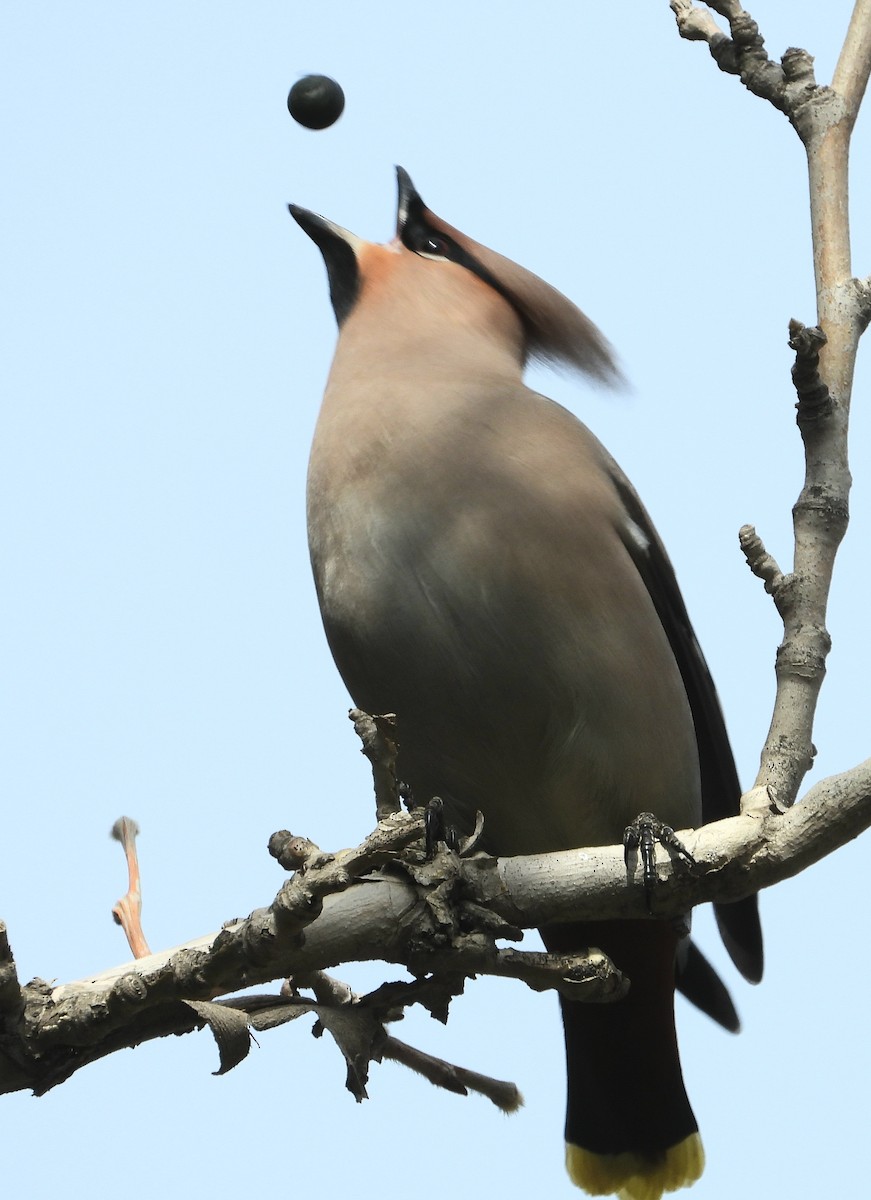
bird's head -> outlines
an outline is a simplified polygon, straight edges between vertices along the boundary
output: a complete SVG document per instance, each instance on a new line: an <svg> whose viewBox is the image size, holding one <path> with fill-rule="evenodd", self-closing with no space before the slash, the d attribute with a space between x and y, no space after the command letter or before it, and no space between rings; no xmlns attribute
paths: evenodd
<svg viewBox="0 0 871 1200"><path fill-rule="evenodd" d="M289 212L320 249L327 268L332 302L340 329L355 315L365 311L384 328L399 323L425 328L436 321L453 323L458 330L472 331L513 343L521 363L531 357L580 371L602 381L612 382L619 376L610 347L595 325L565 296L531 272L461 233L427 208L405 169L397 166L398 198L396 237L384 246L367 242L328 219L292 204Z"/></svg>

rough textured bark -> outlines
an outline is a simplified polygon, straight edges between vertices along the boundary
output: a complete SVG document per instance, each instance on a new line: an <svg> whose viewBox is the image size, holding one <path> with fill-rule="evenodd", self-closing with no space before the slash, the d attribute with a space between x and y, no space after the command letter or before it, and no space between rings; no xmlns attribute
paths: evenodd
<svg viewBox="0 0 871 1200"><path fill-rule="evenodd" d="M243 997L224 1003L238 1011L238 1022L262 1030L311 1011L323 1021L333 1009L350 1005L379 1029L408 1003L429 1003L428 985L439 989L444 1010L467 976L488 974L517 979L538 990L552 988L579 1001L606 1002L623 994L625 982L606 957L594 948L579 956L552 955L499 947L496 939L519 938L520 930L558 921L649 917L639 864L631 859L627 868L622 847L602 847L500 860L469 852L469 858L444 850L427 860L423 840L424 817L420 813L387 817L360 847L328 855L306 840L279 834L271 842L278 857L289 841L305 848L304 859L270 906L177 948L115 967L97 976L54 986L38 980L20 988L4 926L0 933L0 1093L30 1088L42 1093L102 1056L149 1039L210 1025L222 1048L222 1069L227 1069L216 1007L207 1003L240 988L290 978L294 985L273 997ZM696 861L690 866L660 849L654 918L676 918L705 901L737 899L795 874L871 826L871 762L821 782L785 814L771 812L766 788L748 794L744 815L679 834ZM312 987L313 973L344 962L376 959L406 965L422 984L395 984L387 996L356 998L315 990L315 1001L298 995L298 989ZM405 1046L397 1062L415 1053ZM226 1052L238 1062L238 1046Z"/></svg>
<svg viewBox="0 0 871 1200"><path fill-rule="evenodd" d="M777 691L771 724L762 752L756 786L768 785L776 806L791 806L815 754L812 739L814 714L831 642L826 626L826 611L836 552L847 529L849 492L848 433L852 383L859 338L871 316L871 286L852 275L849 227L848 170L850 139L871 68L871 1L857 1L831 86L816 83L812 57L804 50L789 48L779 64L768 58L757 24L736 0L719 0L703 7L684 0L670 0L682 37L706 41L718 66L785 114L801 139L807 156L818 328L820 332L819 379L831 402L807 420L799 404L799 424L805 451L805 482L793 510L795 543L792 573L781 573L751 527L742 530L742 544L752 544L749 566L766 581L785 626L776 661ZM727 36L707 9L727 19L731 36ZM767 573L758 565L765 559Z"/></svg>

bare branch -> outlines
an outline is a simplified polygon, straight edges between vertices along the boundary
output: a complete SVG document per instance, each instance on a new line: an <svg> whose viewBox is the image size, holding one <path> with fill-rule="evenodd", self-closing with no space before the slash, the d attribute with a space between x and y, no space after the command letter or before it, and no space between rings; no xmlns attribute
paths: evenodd
<svg viewBox="0 0 871 1200"><path fill-rule="evenodd" d="M713 47L715 39L729 41L708 11L695 4L690 0L670 0L670 6L675 16L680 36L690 41L705 41Z"/></svg>
<svg viewBox="0 0 871 1200"><path fill-rule="evenodd" d="M871 0L856 0L846 38L834 72L832 88L844 98L847 116L851 126L855 123L871 70Z"/></svg>
<svg viewBox="0 0 871 1200"><path fill-rule="evenodd" d="M733 0L709 0L707 7L726 19L730 27L731 38L724 33L706 10L688 0L670 0L670 6L675 15L680 36L688 40L702 40L707 42L712 56L722 71L739 77L746 88L754 94L768 101L795 124L802 105L818 91L813 71L813 59L804 50L788 49L779 65L768 56L757 24L746 10Z"/></svg>
<svg viewBox="0 0 871 1200"><path fill-rule="evenodd" d="M447 1019L447 1001L462 988L462 977L454 987L445 978L421 980L411 984L388 984L366 997L358 997L348 985L320 970L293 980L294 994L297 987L312 988L318 1003L311 1009L321 1014L325 1008L342 1008L346 1014L357 1012L364 1014L367 1007L376 1009L386 1022L394 1018L390 1008L395 1007L397 1017L409 1003L422 1003L438 1019ZM418 1073L434 1085L463 1096L472 1091L485 1096L505 1113L515 1112L524 1101L515 1084L475 1072L424 1052L385 1033L378 1043L378 1058L394 1061Z"/></svg>
<svg viewBox="0 0 871 1200"><path fill-rule="evenodd" d="M128 891L113 907L112 912L114 919L123 929L131 952L136 958L145 957L151 953L141 925L141 884L136 842L139 831L137 823L126 816L122 816L112 825L111 837L120 842L124 851L128 869Z"/></svg>
<svg viewBox="0 0 871 1200"><path fill-rule="evenodd" d="M850 771L821 781L797 804L783 813L761 813L758 805L750 804L745 814L678 834L697 862L691 871L669 860L659 862L655 910L658 917L676 916L701 902L735 900L793 876L871 827L871 758ZM639 880L627 888L619 846L497 861L491 882L490 903L507 918L524 927L548 922L640 917L644 912L643 890Z"/></svg>
<svg viewBox="0 0 871 1200"><path fill-rule="evenodd" d="M774 599L782 617L781 604L787 603L786 594L792 577L784 576L774 558L770 555L761 539L752 525L744 525L739 531L739 542L751 571L764 582L766 590Z"/></svg>
<svg viewBox="0 0 871 1200"><path fill-rule="evenodd" d="M362 752L371 762L376 802L376 817L379 821L392 813L400 811L399 787L396 775L396 762L398 747L396 739L396 714L371 715L357 708L352 708L348 715L353 722L355 731L362 742Z"/></svg>
<svg viewBox="0 0 871 1200"><path fill-rule="evenodd" d="M791 322L790 343L797 353L793 376L798 394L798 421L805 449L805 483L793 510L795 548L793 573L784 576L749 525L739 535L748 562L773 596L785 628L776 659L777 690L770 728L762 752L756 786L769 788L779 808L791 804L813 759L813 722L830 642L825 619L835 557L847 527L850 480L847 445L850 399L858 341L871 312L866 284L852 277L848 212L848 169L850 136L871 70L871 0L857 0L831 88L816 84L811 56L804 49L787 49L779 66L768 58L757 24L736 0L709 0L707 7L728 20L731 38L726 38L713 19L687 0L671 0L681 36L707 42L720 68L739 75L745 86L787 114L807 152L814 264L818 309L816 328Z"/></svg>
<svg viewBox="0 0 871 1200"><path fill-rule="evenodd" d="M495 939L553 922L648 917L648 899L639 871L627 872L621 845L498 860L479 854L465 859L443 849L430 862L423 857L421 816L399 814L384 822L358 848L331 855L316 851L270 906L173 950L143 958L89 978L54 987L37 980L19 990L8 975L11 953L0 935L0 996L3 1000L4 1033L0 1043L0 1092L32 1088L39 1094L116 1049L209 1024L223 1043L221 1063L233 1065L248 1044L243 1026L208 1007L223 993L279 979L316 988L315 1001L297 1000L295 991L274 997L241 997L218 1002L239 1009L254 1028L270 1028L316 1006L332 1009L355 1000L351 991L318 973L343 962L378 959L408 966L416 981L387 985L365 998L372 1020L383 1022L406 1003L421 1003L442 1019L448 998L462 989L463 978L484 973L519 980L536 989L551 988L577 1001L606 1002L622 995L627 983L607 957L594 948L571 956L499 947ZM652 907L658 918L675 918L702 902L735 900L797 873L871 825L871 763L871 759L849 772L823 781L783 815L772 810L770 793L764 787L746 795L742 815L678 835L695 861L691 865L660 850ZM355 1088L364 1086L362 1066L353 1052ZM382 1042L373 1036L367 1043L376 1057ZM352 862L355 874L341 868Z"/></svg>
<svg viewBox="0 0 871 1200"><path fill-rule="evenodd" d="M382 1057L399 1063L421 1075L437 1086L465 1096L470 1090L484 1095L505 1113L516 1112L523 1105L523 1098L515 1084L495 1079L446 1062L423 1052L390 1035L382 1048Z"/></svg>

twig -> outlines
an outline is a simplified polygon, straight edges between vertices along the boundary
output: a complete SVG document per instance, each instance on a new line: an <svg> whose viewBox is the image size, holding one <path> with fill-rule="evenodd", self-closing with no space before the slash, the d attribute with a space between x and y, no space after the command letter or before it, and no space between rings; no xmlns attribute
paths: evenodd
<svg viewBox="0 0 871 1200"><path fill-rule="evenodd" d="M850 23L833 77L832 86L843 97L851 127L855 122L871 70L871 0L856 0Z"/></svg>
<svg viewBox="0 0 871 1200"><path fill-rule="evenodd" d="M9 1021L15 1021L21 1014L23 1005L20 986L12 952L8 939L7 928L4 922L0 921L0 1030Z"/></svg>
<svg viewBox="0 0 871 1200"><path fill-rule="evenodd" d="M353 707L348 714L353 723L355 731L362 742L362 752L371 762L376 802L376 819L380 821L391 814L400 811L399 787L396 775L396 761L398 749L395 714L372 715Z"/></svg>
<svg viewBox="0 0 871 1200"><path fill-rule="evenodd" d="M473 1091L485 1096L504 1112L513 1113L523 1105L523 1097L515 1084L489 1077L434 1057L389 1035L382 1048L383 1058L399 1063L424 1077L436 1086L463 1095Z"/></svg>
<svg viewBox="0 0 871 1200"><path fill-rule="evenodd" d="M771 723L761 756L756 786L768 788L778 808L791 805L815 754L812 742L813 720L831 641L824 622L835 557L847 526L850 483L847 448L850 399L858 340L871 314L867 287L851 275L848 211L848 168L850 136L871 70L871 0L857 0L831 88L816 83L811 56L805 50L790 48L777 66L767 55L757 25L737 0L709 0L707 7L728 20L731 39L690 0L671 0L681 36L707 42L720 68L739 75L744 85L785 113L802 141L807 154L818 325L811 330L793 321L790 331L797 362L792 373L799 394L798 419L805 450L805 483L793 510L795 548L793 573L784 577L748 525L742 530L741 541L751 567L774 597L785 626L776 661L777 690Z"/></svg>
<svg viewBox="0 0 871 1200"><path fill-rule="evenodd" d="M128 891L113 907L112 912L116 922L122 927L132 954L138 959L152 954L141 925L141 892L140 871L136 846L136 838L139 832L138 824L130 818L123 816L116 821L111 830L111 837L120 842L124 851L128 868Z"/></svg>

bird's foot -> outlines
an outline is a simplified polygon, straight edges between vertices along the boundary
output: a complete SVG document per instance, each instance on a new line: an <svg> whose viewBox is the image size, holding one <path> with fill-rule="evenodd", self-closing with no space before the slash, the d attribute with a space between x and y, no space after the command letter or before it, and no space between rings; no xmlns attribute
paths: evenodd
<svg viewBox="0 0 871 1200"><path fill-rule="evenodd" d="M643 812L625 829L623 839L625 864L628 870L630 866L630 856L636 851L640 852L642 864L642 878L648 912L651 912L651 897L657 879L655 865L655 848L657 841L669 852L683 858L691 864L696 863L694 858L677 836L674 830L651 813Z"/></svg>
<svg viewBox="0 0 871 1200"><path fill-rule="evenodd" d="M428 860L434 856L438 843L444 843L450 849L456 851L459 847L459 836L455 826L448 824L445 819L444 804L441 798L436 796L429 800L425 807L425 840L426 856Z"/></svg>

